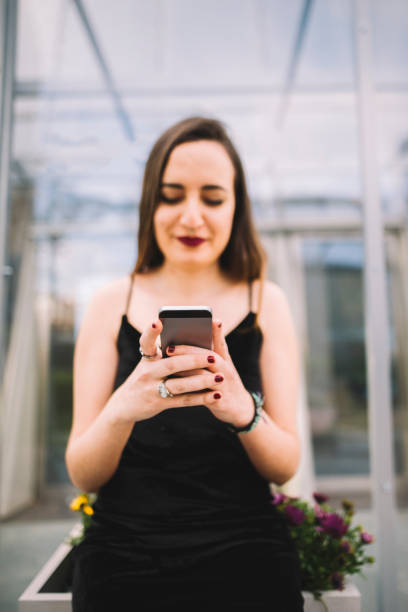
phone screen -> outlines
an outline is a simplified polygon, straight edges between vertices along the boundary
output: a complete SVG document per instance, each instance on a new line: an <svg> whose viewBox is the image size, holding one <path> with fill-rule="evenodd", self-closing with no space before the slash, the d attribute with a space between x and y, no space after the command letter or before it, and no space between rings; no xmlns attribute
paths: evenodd
<svg viewBox="0 0 408 612"><path fill-rule="evenodd" d="M212 309L206 306L165 306L159 310L159 317L163 325L163 329L161 335L161 344L163 356L166 355L167 346L171 344L176 345L186 345L202 347L211 350L212 346Z"/></svg>

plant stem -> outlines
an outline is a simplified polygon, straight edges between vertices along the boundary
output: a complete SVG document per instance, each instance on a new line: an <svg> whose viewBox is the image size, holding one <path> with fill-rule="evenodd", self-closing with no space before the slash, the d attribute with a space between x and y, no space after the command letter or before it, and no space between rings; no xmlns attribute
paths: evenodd
<svg viewBox="0 0 408 612"><path fill-rule="evenodd" d="M319 598L320 603L322 604L325 611L325 612L329 612L328 605L327 607L326 603L323 601L324 600Z"/></svg>

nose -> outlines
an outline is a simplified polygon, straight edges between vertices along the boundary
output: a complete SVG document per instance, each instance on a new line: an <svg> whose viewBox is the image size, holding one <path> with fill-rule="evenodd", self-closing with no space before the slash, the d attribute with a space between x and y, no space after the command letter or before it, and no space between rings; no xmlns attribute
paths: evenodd
<svg viewBox="0 0 408 612"><path fill-rule="evenodd" d="M184 203L182 214L180 219L180 223L186 228L193 229L200 227L203 223L202 211L201 204L197 196L191 194Z"/></svg>

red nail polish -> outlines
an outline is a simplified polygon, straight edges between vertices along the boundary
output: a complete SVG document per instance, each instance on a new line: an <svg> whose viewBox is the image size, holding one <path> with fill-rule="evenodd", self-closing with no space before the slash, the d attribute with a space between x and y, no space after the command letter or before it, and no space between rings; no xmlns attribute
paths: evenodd
<svg viewBox="0 0 408 612"><path fill-rule="evenodd" d="M225 378L221 375L216 375L215 378L215 382L222 382L224 379Z"/></svg>
<svg viewBox="0 0 408 612"><path fill-rule="evenodd" d="M218 324L218 328L221 328L222 324L221 322L219 323Z"/></svg>
<svg viewBox="0 0 408 612"><path fill-rule="evenodd" d="M207 361L210 363L215 363L215 359L214 357L210 355L209 357L208 355Z"/></svg>
<svg viewBox="0 0 408 612"><path fill-rule="evenodd" d="M152 323L152 328L156 329L154 328L156 328L156 324L154 323Z"/></svg>
<svg viewBox="0 0 408 612"><path fill-rule="evenodd" d="M167 349L169 353L170 352L171 353L175 351L175 346L173 345L169 345Z"/></svg>
<svg viewBox="0 0 408 612"><path fill-rule="evenodd" d="M219 393L214 393L213 396L214 399L219 399L221 398L221 394Z"/></svg>

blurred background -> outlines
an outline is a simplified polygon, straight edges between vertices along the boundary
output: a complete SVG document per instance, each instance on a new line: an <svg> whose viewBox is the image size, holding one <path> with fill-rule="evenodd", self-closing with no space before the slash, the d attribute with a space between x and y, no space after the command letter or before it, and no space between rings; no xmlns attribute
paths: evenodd
<svg viewBox="0 0 408 612"><path fill-rule="evenodd" d="M67 506L76 492L69 481L63 457L71 423L73 348L85 305L98 287L130 271L136 258L138 202L145 159L157 136L175 121L196 113L224 120L245 164L257 224L269 258L269 276L287 291L301 342L304 374L300 412L305 452L301 472L292 487L302 495L316 489L330 495L334 504L346 497L354 501L364 527L376 533L380 514L373 495L378 465L392 466L394 519L398 558L394 604L408 609L408 235L408 3L404 0L137 0L1 0L1 143L0 182L1 344L0 515L1 543L0 608L6 612L17 610L16 599L77 519ZM368 339L370 312L376 313L366 299L365 285L384 287L385 319L379 319L379 338L386 338L386 384L368 376L368 362L383 354L376 338ZM366 570L367 580L354 580L363 594L363 611L382 612L378 589L386 580L380 562ZM386 400L380 408L393 425L383 447L371 433L374 423L369 401L385 389ZM378 244L382 267L368 266L367 241L376 225L384 231ZM361 36L368 36L370 61L364 56ZM395 549L372 552L394 556ZM363 10L364 25L359 24L358 10ZM361 111L373 118L364 124Z"/></svg>

